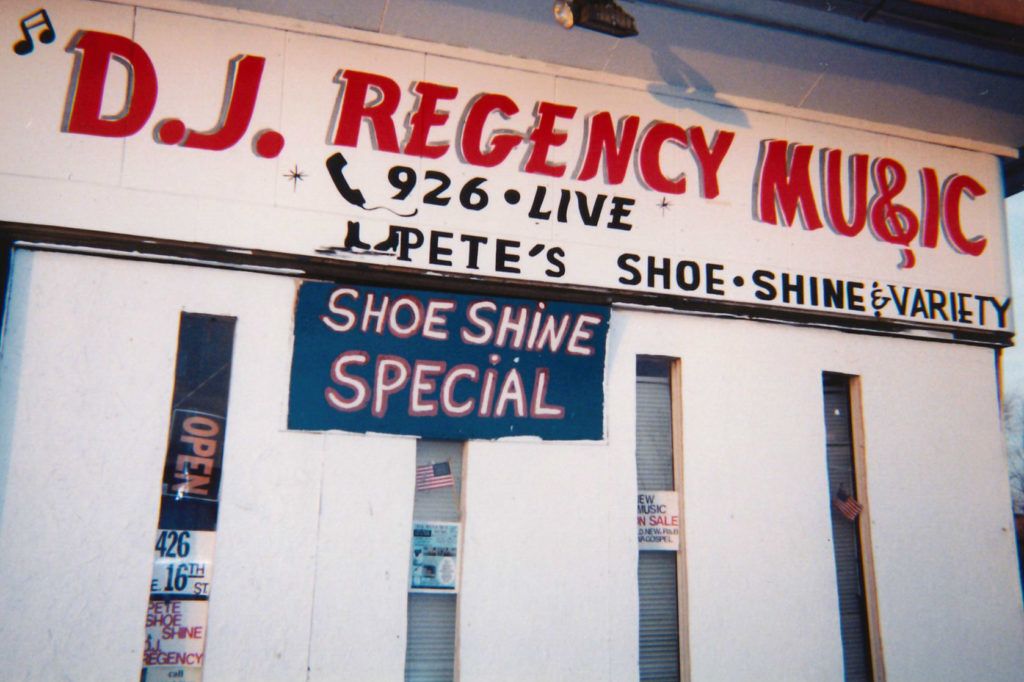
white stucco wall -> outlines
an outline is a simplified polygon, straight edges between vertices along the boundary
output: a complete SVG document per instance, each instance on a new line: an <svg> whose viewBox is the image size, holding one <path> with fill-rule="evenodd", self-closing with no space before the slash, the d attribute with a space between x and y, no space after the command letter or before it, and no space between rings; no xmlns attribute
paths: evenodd
<svg viewBox="0 0 1024 682"><path fill-rule="evenodd" d="M723 295L699 288L687 295L760 305L751 281L758 270L858 281L865 294L961 293L988 322L909 314L914 325L995 330L995 308L1009 305L998 162L986 154L773 113L696 100L667 85L416 41L172 0L144 3L54 0L47 5L61 38L27 57L0 51L0 81L13 96L0 100L0 222L79 229L315 257L344 241L347 221L361 221L365 240L376 243L393 219L345 202L323 168L328 154L344 149L349 180L375 205L419 212L401 219L425 231L451 230L452 264L417 251L411 261L352 251L332 254L347 261L549 284L624 288L620 254L717 264ZM831 370L861 377L870 521L887 680L1016 680L1024 668L1024 614L1016 571L992 349L619 307L613 311L607 359L604 442L473 441L464 455L464 546L458 610L458 668L462 682L504 680L629 681L637 676L634 408L635 356L649 353L681 358L689 666L694 680L839 680L843 677L822 420L821 372ZM208 680L401 680L404 668L409 544L416 444L414 438L286 431L296 282L288 277L24 250L14 260L0 377L0 679L135 680L140 665L181 310L238 317L205 670ZM912 181L898 201L924 216L917 172L935 167L937 180L967 174L989 189L961 200L966 237L987 239L985 254L967 257L943 241L916 248L917 263L865 229L853 240L823 229L770 225L753 216L761 144L780 139L903 163ZM430 139L455 141L461 113L479 92L501 92L521 110L498 124L526 134L541 100L580 109L550 157L571 167L558 181L521 170L521 149L497 169L468 166L453 152L434 160L376 151L365 129L356 148L332 143L341 69L363 70L393 79L402 92L395 125L414 107L413 81L451 83L461 90ZM585 137L584 113L599 112L737 133L719 172L721 195L700 197L698 166L680 145L665 146L665 173L688 173L691 188L681 196L652 191L631 172L624 184L570 178ZM125 138L63 132L76 83L71 36L80 29L130 38L151 57L159 74L159 98L145 128ZM156 143L158 121L176 116L201 129L221 107L227 63L241 53L266 59L252 121L244 139L219 153ZM526 207L541 188L635 198L631 231L535 218ZM458 188L479 173L492 200L486 210L423 203L423 185L403 204L385 179L399 164L447 173ZM521 272L498 267L493 243L513 239L521 256L537 246L565 248L566 280L524 257ZM255 133L270 128L288 137L284 153L270 160L254 154ZM112 67L103 110L116 114L126 75ZM0 6L0 19L13 28L37 6L11 2ZM491 239L477 269L459 236ZM858 313L895 319L894 302ZM823 183L814 164L809 181L820 198ZM656 282L633 290L675 295ZM834 313L831 309L793 303L791 310Z"/></svg>
<svg viewBox="0 0 1024 682"><path fill-rule="evenodd" d="M404 660L405 587L412 502L414 441L285 432L294 282L282 278L66 256L22 253L14 262L12 303L3 347L0 470L0 636L7 679L133 680L139 673L174 369L178 319L182 310L238 317L216 552L206 665L208 679L305 680L309 665L312 679L401 679Z"/></svg>
<svg viewBox="0 0 1024 682"><path fill-rule="evenodd" d="M862 377L870 513L885 665L889 680L966 679L1016 679L1023 659L1024 621L1015 566L1005 459L1001 445L993 353L984 349L734 321L620 312L615 318L626 352L665 354L683 358L684 470L685 528L688 553L691 652L694 679L842 679L821 414L821 371L836 371Z"/></svg>
<svg viewBox="0 0 1024 682"><path fill-rule="evenodd" d="M630 680L637 669L634 420L634 359L637 354L670 355L683 360L684 489L691 664L694 680L842 680L821 409L821 371L853 373L862 377L870 512L886 670L889 680L974 679L1015 680L1024 666L1024 616L1016 577L992 350L751 322L615 309L608 346L606 443L471 442L465 455L463 570L459 606L459 663L462 680ZM414 439L287 432L285 424L295 282L284 277L59 254L18 252L0 370L0 648L9 679L127 680L138 676L180 310L238 316L206 661L207 679L306 680L340 679L402 680L406 594L415 444Z"/></svg>

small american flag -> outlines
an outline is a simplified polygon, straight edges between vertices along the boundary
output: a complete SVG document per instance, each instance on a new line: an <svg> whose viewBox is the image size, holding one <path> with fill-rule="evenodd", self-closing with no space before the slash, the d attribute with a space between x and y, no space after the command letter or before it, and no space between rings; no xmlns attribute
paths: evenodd
<svg viewBox="0 0 1024 682"><path fill-rule="evenodd" d="M862 504L852 497L841 487L832 500L833 505L843 516L852 521L862 512L864 508Z"/></svg>
<svg viewBox="0 0 1024 682"><path fill-rule="evenodd" d="M419 466L416 468L416 490L428 490L454 486L454 480L449 462L442 462Z"/></svg>

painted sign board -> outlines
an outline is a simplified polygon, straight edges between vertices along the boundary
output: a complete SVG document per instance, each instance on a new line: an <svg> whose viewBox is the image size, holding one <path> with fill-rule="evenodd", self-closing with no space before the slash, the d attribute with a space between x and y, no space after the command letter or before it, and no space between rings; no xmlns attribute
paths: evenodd
<svg viewBox="0 0 1024 682"><path fill-rule="evenodd" d="M457 591L459 551L460 524L441 522L414 522L411 554L410 589L414 591L427 590Z"/></svg>
<svg viewBox="0 0 1024 682"><path fill-rule="evenodd" d="M640 550L675 551L679 549L679 539L680 527L678 493L674 491L641 491L637 496L637 537Z"/></svg>
<svg viewBox="0 0 1024 682"><path fill-rule="evenodd" d="M186 498L216 502L218 498L225 430L225 419L222 415L191 409L177 409L172 410L169 446L175 449L174 455L167 458L164 472L163 493L179 499Z"/></svg>
<svg viewBox="0 0 1024 682"><path fill-rule="evenodd" d="M36 41L32 52L0 51L0 87L20 94L1 102L0 220L53 224L454 274L682 298L850 321L865 317L909 326L1011 331L1000 176L997 159L982 153L690 99L663 86L440 46L307 24L301 31L283 30L284 20L251 17L244 23L194 16L175 4L173 11L66 0L46 6L55 41ZM0 6L0 26L35 25L37 5L18 0Z"/></svg>
<svg viewBox="0 0 1024 682"><path fill-rule="evenodd" d="M201 680L205 651L207 614L209 601L204 600L171 600L151 599L147 615L146 642L143 658L143 682L167 679Z"/></svg>
<svg viewBox="0 0 1024 682"><path fill-rule="evenodd" d="M605 349L610 309L599 306L370 287L307 281L300 285L296 309L288 420L290 429L391 433L443 439L491 438L525 436L564 440L598 440L603 437Z"/></svg>
<svg viewBox="0 0 1024 682"><path fill-rule="evenodd" d="M154 552L153 574L151 584L151 596L209 596L212 577L213 556L216 532L210 531L159 529Z"/></svg>

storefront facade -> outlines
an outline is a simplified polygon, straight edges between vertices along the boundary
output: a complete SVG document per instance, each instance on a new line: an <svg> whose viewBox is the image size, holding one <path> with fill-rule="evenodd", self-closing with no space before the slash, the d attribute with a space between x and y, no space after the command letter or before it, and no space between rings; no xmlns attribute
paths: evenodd
<svg viewBox="0 0 1024 682"><path fill-rule="evenodd" d="M462 680L630 680L645 677L645 556L671 556L676 678L822 680L851 676L850 625L840 606L845 561L858 586L867 679L1014 679L1024 664L1024 631L1000 422L997 351L1013 339L999 160L988 151L692 98L656 83L328 25L177 2L134 5L69 1L46 6L6 3L1 25L23 28L34 49L2 54L3 106L0 219L10 246L0 385L0 627L10 679L268 679L410 680L434 628L449 635L453 674ZM664 483L644 483L649 442L668 466ZM854 542L845 558L837 550L843 522ZM450 601L440 617L424 605L437 596Z"/></svg>

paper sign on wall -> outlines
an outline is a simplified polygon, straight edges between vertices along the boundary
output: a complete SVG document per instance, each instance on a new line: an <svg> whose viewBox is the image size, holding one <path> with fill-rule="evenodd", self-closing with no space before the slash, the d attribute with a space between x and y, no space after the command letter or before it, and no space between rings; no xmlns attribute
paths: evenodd
<svg viewBox="0 0 1024 682"><path fill-rule="evenodd" d="M674 491L642 491L637 496L637 527L639 550L652 550L675 551L679 550L679 516L678 493Z"/></svg>
<svg viewBox="0 0 1024 682"><path fill-rule="evenodd" d="M458 566L458 556L460 525L456 523L430 522L414 522L413 527L410 580L410 589L420 589L453 591L457 590Z"/></svg>
<svg viewBox="0 0 1024 682"><path fill-rule="evenodd" d="M198 682L202 677L202 667L204 663L208 601L160 600L151 600L147 615L146 642L144 656L144 682L153 682L157 680L182 680Z"/></svg>
<svg viewBox="0 0 1024 682"><path fill-rule="evenodd" d="M178 347L157 534L153 550L153 564L141 677L141 682L201 682L204 666L208 605L211 584L232 359L235 318L183 312L180 321Z"/></svg>
<svg viewBox="0 0 1024 682"><path fill-rule="evenodd" d="M160 529L155 547L151 595L200 596L208 596L212 575L213 553L216 533L211 531L197 531L166 529Z"/></svg>

